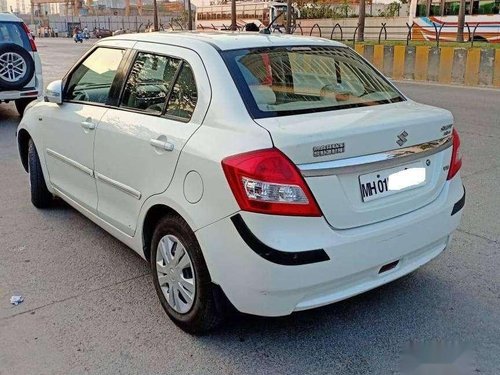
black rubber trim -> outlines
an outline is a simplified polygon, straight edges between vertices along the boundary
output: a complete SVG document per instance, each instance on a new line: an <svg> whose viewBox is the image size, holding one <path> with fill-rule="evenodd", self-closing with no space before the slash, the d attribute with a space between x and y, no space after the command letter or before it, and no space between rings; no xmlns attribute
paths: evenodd
<svg viewBox="0 0 500 375"><path fill-rule="evenodd" d="M275 264L291 266L302 265L321 262L330 260L330 259L326 252L322 249L311 250L296 252L287 252L274 249L261 242L251 231L246 224L240 214L235 214L231 219L237 231L248 246L256 253L263 258Z"/></svg>
<svg viewBox="0 0 500 375"><path fill-rule="evenodd" d="M458 212L464 207L465 203L466 192L464 186L464 192L462 198L458 201L455 204L452 210L451 215L452 216Z"/></svg>

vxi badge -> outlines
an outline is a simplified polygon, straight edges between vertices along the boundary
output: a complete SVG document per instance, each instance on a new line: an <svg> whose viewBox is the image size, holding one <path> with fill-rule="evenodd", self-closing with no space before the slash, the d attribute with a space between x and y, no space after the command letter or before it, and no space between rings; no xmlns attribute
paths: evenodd
<svg viewBox="0 0 500 375"><path fill-rule="evenodd" d="M314 146L313 149L313 156L316 157L331 155L345 152L345 146L344 142L340 142L342 143L336 143L318 146Z"/></svg>

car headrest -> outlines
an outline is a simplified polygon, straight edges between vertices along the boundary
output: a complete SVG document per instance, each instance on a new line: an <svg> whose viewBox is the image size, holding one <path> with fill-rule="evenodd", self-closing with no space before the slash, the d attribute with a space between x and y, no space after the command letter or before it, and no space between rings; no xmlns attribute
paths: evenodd
<svg viewBox="0 0 500 375"><path fill-rule="evenodd" d="M272 105L276 103L276 96L274 92L269 86L261 85L253 85L255 86L250 86L250 89L255 100L257 105L260 107L262 105Z"/></svg>

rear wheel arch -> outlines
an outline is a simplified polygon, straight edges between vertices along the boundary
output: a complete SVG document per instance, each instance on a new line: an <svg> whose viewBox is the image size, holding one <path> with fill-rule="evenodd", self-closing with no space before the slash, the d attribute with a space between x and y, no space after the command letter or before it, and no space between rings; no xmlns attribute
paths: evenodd
<svg viewBox="0 0 500 375"><path fill-rule="evenodd" d="M153 234L158 223L161 219L167 215L173 215L178 217L182 220L187 222L177 211L170 207L166 205L162 204L155 204L149 208L146 214L143 222L142 231L142 241L144 256L146 260L150 261L151 250L150 248Z"/></svg>
<svg viewBox="0 0 500 375"><path fill-rule="evenodd" d="M25 129L20 129L18 132L17 138L18 142L18 148L22 164L26 172L29 172L29 166L28 168L29 159L28 161L29 147L29 142L32 138L28 131Z"/></svg>

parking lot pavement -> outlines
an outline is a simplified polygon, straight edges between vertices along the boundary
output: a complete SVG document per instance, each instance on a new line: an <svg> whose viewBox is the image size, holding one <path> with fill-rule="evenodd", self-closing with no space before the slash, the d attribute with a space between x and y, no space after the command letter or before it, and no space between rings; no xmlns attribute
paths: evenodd
<svg viewBox="0 0 500 375"><path fill-rule="evenodd" d="M53 80L60 79L79 58L94 44L95 40L87 40L82 43L76 43L70 38L60 38L56 39L52 38L37 38L36 43L42 60L43 68L44 84L45 86Z"/></svg>
<svg viewBox="0 0 500 375"><path fill-rule="evenodd" d="M400 353L409 343L464 342L473 349L475 373L500 374L500 215L500 91L405 83L397 83L412 99L453 110L462 139L464 162L462 174L467 191L467 203L461 227L455 234L451 247L437 259L410 275L383 287L343 302L284 318L266 319L239 315L210 336L192 337L177 329L164 313L156 297L147 264L134 253L74 210L62 203L50 210L37 210L30 204L27 177L18 159L14 135L19 119L12 104L0 104L0 374L194 374L397 374ZM44 67L45 83L60 77L90 44L76 45L70 40L42 40L37 40ZM10 296L18 293L25 297L25 302L15 308L9 304Z"/></svg>

